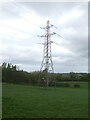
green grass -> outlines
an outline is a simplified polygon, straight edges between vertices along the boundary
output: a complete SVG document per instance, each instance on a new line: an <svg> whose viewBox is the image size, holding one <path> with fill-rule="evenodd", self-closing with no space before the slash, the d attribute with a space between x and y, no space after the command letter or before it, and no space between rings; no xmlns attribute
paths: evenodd
<svg viewBox="0 0 90 120"><path fill-rule="evenodd" d="M0 118L2 118L2 84L0 82Z"/></svg>
<svg viewBox="0 0 90 120"><path fill-rule="evenodd" d="M61 87L53 88L55 87L44 88L32 86L17 85L9 84L3 84L2 89L3 87L3 108L2 110L3 114L3 118L87 118L88 116L88 84L84 82L80 82L81 88L59 88Z"/></svg>

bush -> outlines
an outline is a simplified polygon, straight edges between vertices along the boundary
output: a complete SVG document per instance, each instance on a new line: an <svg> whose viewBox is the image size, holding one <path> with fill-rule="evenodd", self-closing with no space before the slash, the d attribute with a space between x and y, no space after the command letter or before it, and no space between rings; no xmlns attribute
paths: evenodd
<svg viewBox="0 0 90 120"><path fill-rule="evenodd" d="M56 83L56 86L59 87L70 87L70 84L68 83Z"/></svg>
<svg viewBox="0 0 90 120"><path fill-rule="evenodd" d="M51 82L50 81L49 86L55 86L55 82Z"/></svg>
<svg viewBox="0 0 90 120"><path fill-rule="evenodd" d="M78 84L74 84L74 88L80 88L80 85Z"/></svg>

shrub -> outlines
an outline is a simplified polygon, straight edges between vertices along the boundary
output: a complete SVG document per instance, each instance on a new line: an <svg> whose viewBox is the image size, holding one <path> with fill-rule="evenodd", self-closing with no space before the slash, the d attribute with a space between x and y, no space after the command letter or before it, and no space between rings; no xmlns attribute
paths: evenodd
<svg viewBox="0 0 90 120"><path fill-rule="evenodd" d="M80 85L78 84L74 84L74 88L80 88Z"/></svg>
<svg viewBox="0 0 90 120"><path fill-rule="evenodd" d="M70 84L68 83L56 83L56 86L59 87L70 87Z"/></svg>

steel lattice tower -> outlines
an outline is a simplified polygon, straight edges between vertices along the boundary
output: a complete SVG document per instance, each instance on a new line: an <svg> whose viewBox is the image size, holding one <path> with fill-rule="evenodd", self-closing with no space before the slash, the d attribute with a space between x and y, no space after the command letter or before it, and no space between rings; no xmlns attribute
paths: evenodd
<svg viewBox="0 0 90 120"><path fill-rule="evenodd" d="M51 43L53 43L51 40L51 36L57 33L52 32L54 33L50 33L50 28L54 26L50 24L49 19L47 22L47 26L41 29L45 29L45 35L39 37L44 37L44 39L45 39L43 44L44 46L43 53L43 57L40 70L42 72L43 70L45 75L44 78L40 78L39 76L39 84L41 80L41 83L43 80L44 83L42 84L46 84L44 85L49 86L49 84L52 80L53 81L51 77L50 78L51 74L55 73L54 72L52 59L51 48Z"/></svg>

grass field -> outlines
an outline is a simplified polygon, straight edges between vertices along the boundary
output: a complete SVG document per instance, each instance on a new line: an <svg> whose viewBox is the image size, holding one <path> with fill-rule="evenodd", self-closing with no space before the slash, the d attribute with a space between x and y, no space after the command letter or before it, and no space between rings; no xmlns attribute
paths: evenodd
<svg viewBox="0 0 90 120"><path fill-rule="evenodd" d="M2 118L2 84L0 82L0 118Z"/></svg>
<svg viewBox="0 0 90 120"><path fill-rule="evenodd" d="M80 82L81 87L79 88L72 88L74 87L69 88L53 87L45 88L33 86L16 85L10 84L3 84L2 88L3 92L3 105L2 103L3 110L2 108L3 115L2 113L3 118L88 118L88 83L86 82Z"/></svg>

